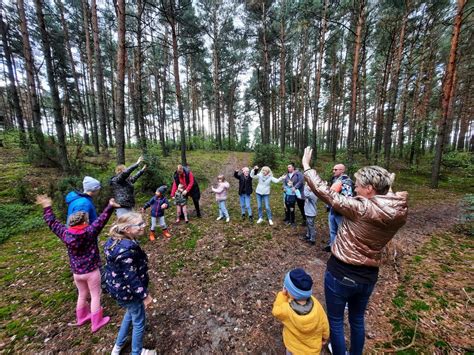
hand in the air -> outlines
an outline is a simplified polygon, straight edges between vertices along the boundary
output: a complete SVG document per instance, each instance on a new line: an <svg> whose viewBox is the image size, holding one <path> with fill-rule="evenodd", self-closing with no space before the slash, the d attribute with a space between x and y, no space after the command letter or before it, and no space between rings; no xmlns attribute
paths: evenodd
<svg viewBox="0 0 474 355"><path fill-rule="evenodd" d="M304 170L307 170L311 168L310 166L312 155L312 153L313 149L309 146L305 148L304 153L302 160L302 165Z"/></svg>
<svg viewBox="0 0 474 355"><path fill-rule="evenodd" d="M109 205L110 205L115 208L119 208L122 206L116 202L114 198L111 198L109 201Z"/></svg>
<svg viewBox="0 0 474 355"><path fill-rule="evenodd" d="M52 206L52 201L50 197L44 194L45 195L37 195L36 198L36 204L38 204L45 208Z"/></svg>

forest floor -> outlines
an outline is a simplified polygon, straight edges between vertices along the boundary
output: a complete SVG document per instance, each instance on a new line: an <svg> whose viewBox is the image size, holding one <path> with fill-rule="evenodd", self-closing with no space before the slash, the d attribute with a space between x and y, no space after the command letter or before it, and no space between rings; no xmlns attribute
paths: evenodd
<svg viewBox="0 0 474 355"><path fill-rule="evenodd" d="M154 348L160 353L284 353L281 335L282 325L272 317L271 310L276 292L281 289L284 273L295 267L303 267L313 276L314 293L324 307L323 276L329 254L320 250L328 240L327 215L319 202L317 222L317 246L311 246L298 239L306 230L301 225L293 229L283 224L283 206L279 186L273 186L271 203L275 225L255 224L241 220L237 191L238 181L232 177L234 169L250 164L250 153L215 153L191 152L189 158L193 168L213 183L218 173L224 173L231 184L228 206L231 217L230 223L215 221L217 210L214 196L206 186L201 186L203 219L195 219L191 202L191 224L174 224L174 210L168 211L167 218L173 237L169 240L144 241L144 249L149 256L150 290L154 302L147 311L146 348ZM458 227L462 213L460 204L463 194L441 190L435 191L415 183L407 183L407 189L412 196L407 223L394 239L369 305L366 318L367 352L393 352L397 349L404 353L465 352L474 349L472 300L474 288L472 275L473 247L471 231ZM73 327L76 292L68 265L66 250L46 228L42 227L32 232L16 234L0 246L0 353L19 353L44 351L85 353L110 352L124 313L109 296L104 293L102 301L106 314L111 316L111 323L92 336L88 326ZM14 159L1 157L3 165L18 164ZM170 170L178 159L164 161ZM101 244L106 240L104 232L100 238ZM253 210L256 216L256 203L252 200Z"/></svg>

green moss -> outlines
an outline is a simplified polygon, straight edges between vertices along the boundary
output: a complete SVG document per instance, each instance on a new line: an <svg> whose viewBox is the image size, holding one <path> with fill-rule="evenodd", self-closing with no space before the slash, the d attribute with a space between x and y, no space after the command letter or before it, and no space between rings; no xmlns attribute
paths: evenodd
<svg viewBox="0 0 474 355"><path fill-rule="evenodd" d="M14 312L18 309L19 305L20 304L10 304L4 307L0 307L0 320L4 320L9 319Z"/></svg>
<svg viewBox="0 0 474 355"><path fill-rule="evenodd" d="M415 311L426 311L430 310L430 306L425 302L421 300L414 300L411 306L411 309Z"/></svg>

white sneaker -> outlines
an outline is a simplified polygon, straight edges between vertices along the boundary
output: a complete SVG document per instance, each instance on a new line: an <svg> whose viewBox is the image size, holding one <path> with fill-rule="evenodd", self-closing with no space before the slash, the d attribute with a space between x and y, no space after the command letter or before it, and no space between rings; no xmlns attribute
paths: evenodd
<svg viewBox="0 0 474 355"><path fill-rule="evenodd" d="M272 220L271 219L267 222L269 222L269 225L273 226L273 224L274 224Z"/></svg>
<svg viewBox="0 0 474 355"><path fill-rule="evenodd" d="M120 355L120 352L122 348L115 344L112 350L111 355Z"/></svg>
<svg viewBox="0 0 474 355"><path fill-rule="evenodd" d="M264 219L260 218L257 220L257 224L259 224L263 222L263 220Z"/></svg>
<svg viewBox="0 0 474 355"><path fill-rule="evenodd" d="M222 219L224 217L220 216L216 218L216 221L218 221Z"/></svg>
<svg viewBox="0 0 474 355"><path fill-rule="evenodd" d="M226 220L227 223L230 222L230 217L227 217Z"/></svg>

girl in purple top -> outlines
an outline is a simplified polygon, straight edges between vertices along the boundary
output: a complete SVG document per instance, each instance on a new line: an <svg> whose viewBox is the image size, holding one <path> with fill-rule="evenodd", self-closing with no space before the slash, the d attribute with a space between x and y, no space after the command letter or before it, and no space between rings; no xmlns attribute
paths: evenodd
<svg viewBox="0 0 474 355"><path fill-rule="evenodd" d="M91 331L95 332L108 323L110 317L103 317L103 310L100 305L101 287L101 279L99 269L101 265L100 256L98 246L98 236L110 217L114 208L118 208L121 206L116 203L114 199L110 199L108 205L97 219L90 226L87 212L82 211L72 214L69 218L69 228L62 224L57 220L51 208L52 202L48 196L44 195L40 195L36 197L36 202L43 207L44 220L52 231L60 238L67 247L71 269L73 273L74 281L78 290L78 297L76 309L76 317L78 326L82 325L91 319ZM90 309L87 301L89 294L91 299Z"/></svg>

